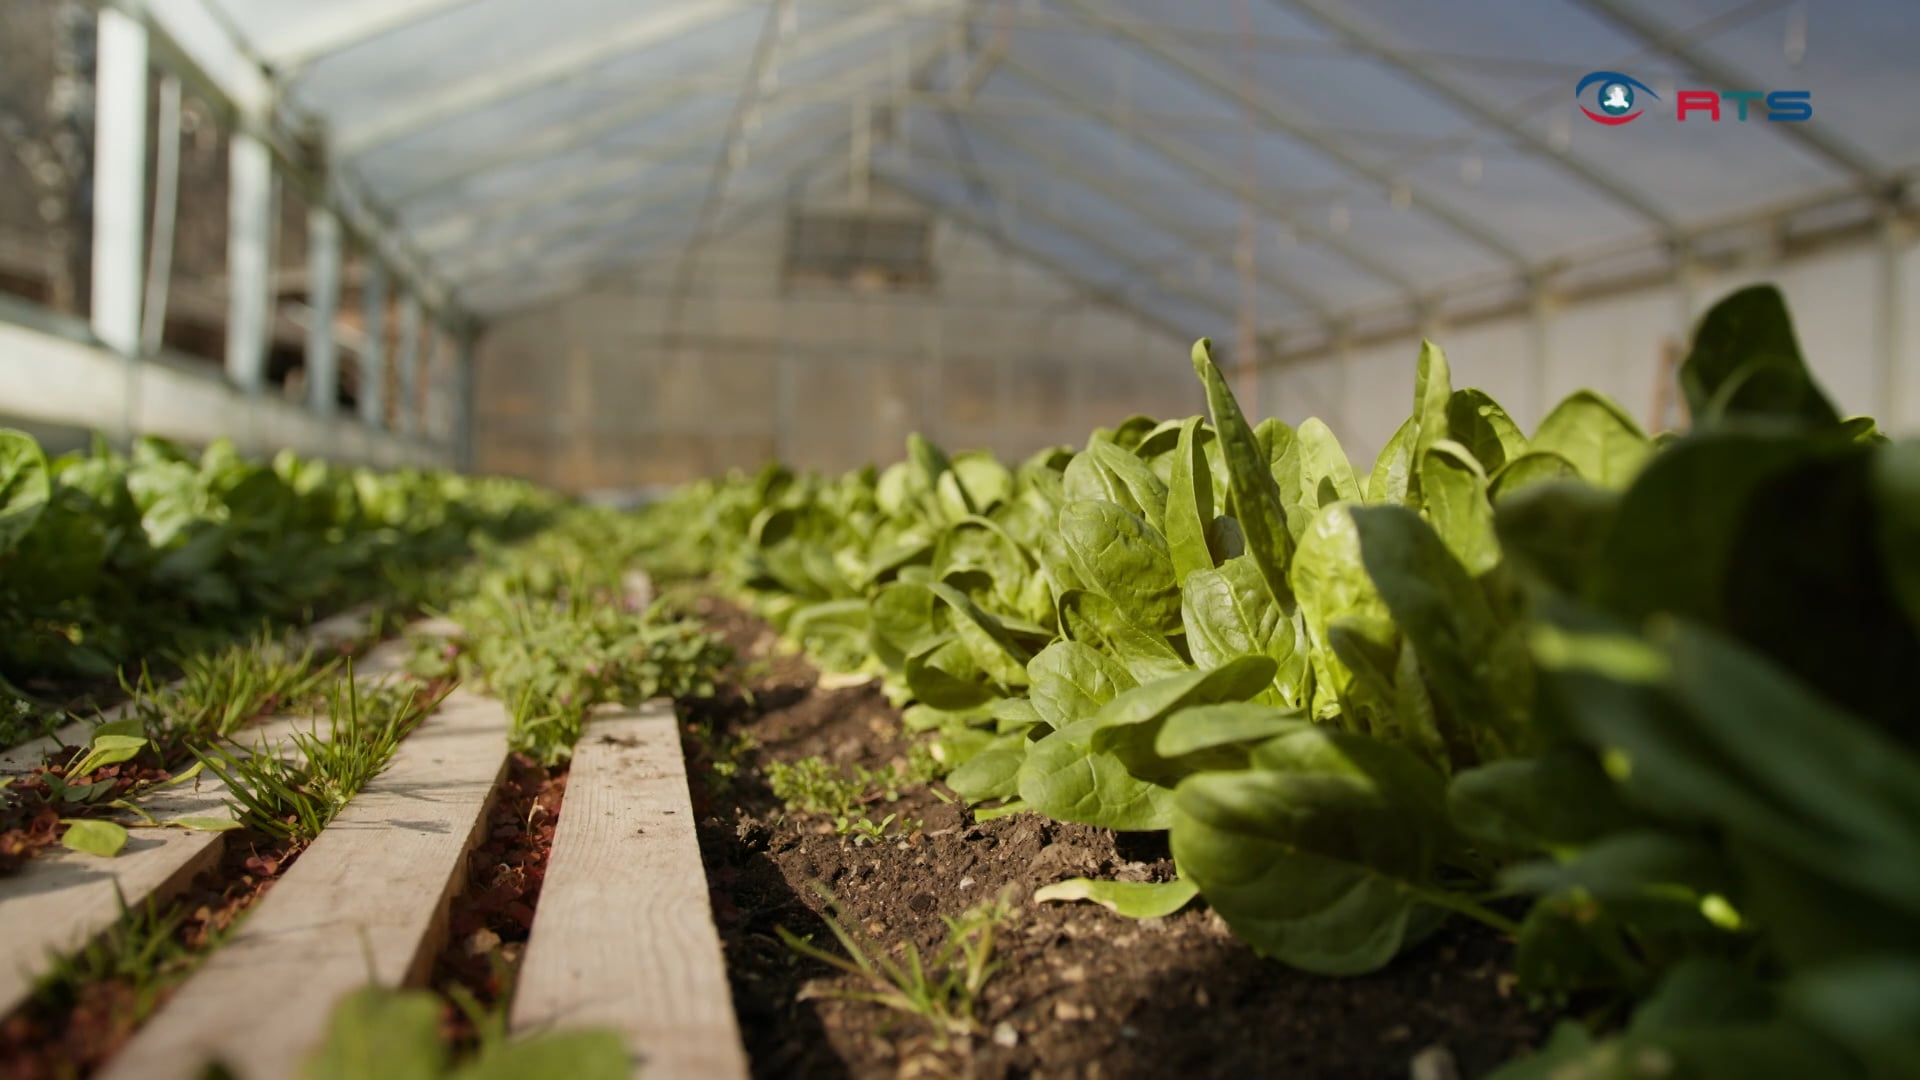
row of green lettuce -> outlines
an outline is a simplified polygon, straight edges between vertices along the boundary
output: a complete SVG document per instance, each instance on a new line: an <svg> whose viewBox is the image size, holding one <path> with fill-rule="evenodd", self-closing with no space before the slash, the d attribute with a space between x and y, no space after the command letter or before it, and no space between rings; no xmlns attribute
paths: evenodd
<svg viewBox="0 0 1920 1080"><path fill-rule="evenodd" d="M1159 422L1139 417L1009 467L982 453L948 455L916 436L903 463L829 479L782 470L689 486L652 512L680 540L661 565L718 572L825 667L879 672L913 727L932 732L953 786L984 816L1022 810L1113 829L1167 831L1180 880L1156 886L1080 882L1066 888L1138 914L1172 911L1198 893L1255 950L1300 969L1336 975L1376 971L1454 916L1480 920L1513 937L1521 986L1535 995L1599 1006L1502 1076L1909 1077L1920 1074L1920 639L1920 443L1888 441L1867 418L1842 419L1808 373L1779 293L1764 286L1732 295L1703 318L1681 373L1693 431L1650 439L1614 403L1585 390L1560 402L1528 437L1486 393L1452 389L1446 357L1430 343L1420 352L1411 412L1369 471L1355 468L1323 422L1247 421L1202 340L1192 358L1212 415Z"/></svg>
<svg viewBox="0 0 1920 1080"><path fill-rule="evenodd" d="M0 428L0 678L17 694L82 678L110 677L123 665L204 647L272 621L293 620L376 596L409 595L429 569L468 552L477 534L504 538L539 526L562 502L559 497L521 481L411 470L385 472L333 465L283 452L267 463L246 459L224 440L195 455L163 439L142 438L124 455L103 444L49 459L29 435Z"/></svg>

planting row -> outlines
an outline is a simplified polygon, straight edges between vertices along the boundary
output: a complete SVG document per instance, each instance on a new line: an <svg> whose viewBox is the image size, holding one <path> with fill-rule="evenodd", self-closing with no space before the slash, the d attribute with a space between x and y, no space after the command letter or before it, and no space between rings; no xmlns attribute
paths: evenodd
<svg viewBox="0 0 1920 1080"><path fill-rule="evenodd" d="M1887 441L1867 419L1842 419L1809 374L1776 291L1736 293L1704 317L1681 375L1694 429L1651 439L1600 395L1573 394L1528 436L1483 392L1453 389L1445 355L1430 344L1419 355L1411 413L1369 471L1354 468L1325 424L1248 423L1202 341L1192 356L1211 417L1129 421L1013 466L910 439L907 462L830 479L778 470L688 487L649 513L661 572L715 573L825 669L879 674L978 819L1028 812L1062 823L1167 835L1177 873L1162 881L1067 879L1049 891L1145 918L1203 899L1250 949L1301 970L1339 976L1381 970L1451 920L1474 920L1511 939L1521 990L1540 999L1594 1005L1501 1076L1752 1076L1901 1077L1920 1069L1920 713L1903 680L1920 662L1920 443Z"/></svg>
<svg viewBox="0 0 1920 1080"><path fill-rule="evenodd" d="M120 666L196 650L257 630L263 621L292 621L380 596L415 601L428 570L467 553L478 536L508 537L529 531L559 507L558 498L522 482L413 471L387 473L337 467L284 452L268 463L246 461L226 442L215 443L196 458L163 439L141 438L124 457L97 442L92 451L48 459L30 436L0 429L0 692L11 692L8 721L17 729L25 711L17 700L53 698L75 679L110 679Z"/></svg>

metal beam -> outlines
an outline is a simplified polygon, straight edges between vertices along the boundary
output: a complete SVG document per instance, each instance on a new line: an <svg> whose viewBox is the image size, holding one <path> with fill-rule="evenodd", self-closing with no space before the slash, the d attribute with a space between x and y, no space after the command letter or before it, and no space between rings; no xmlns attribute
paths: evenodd
<svg viewBox="0 0 1920 1080"><path fill-rule="evenodd" d="M1667 28L1626 0L1577 0L1580 4L1649 48L1668 57L1724 89L1742 89L1762 85L1688 41L1686 31ZM1869 156L1834 133L1832 128L1815 123L1783 123L1761 125L1785 138L1790 139L1850 177L1875 198L1890 197L1889 182Z"/></svg>
<svg viewBox="0 0 1920 1080"><path fill-rule="evenodd" d="M458 285L463 295L486 292L496 283L525 284L571 269L586 258L605 253L611 247L632 248L668 234L678 239L687 235L683 220L662 221L653 216L637 220L577 227L561 238L549 238L537 247L522 249L512 254L477 262L464 269Z"/></svg>
<svg viewBox="0 0 1920 1080"><path fill-rule="evenodd" d="M257 393L264 387L266 354L269 340L271 292L272 159L266 143L251 134L236 131L230 142L228 269L229 288L225 360L226 371L234 385L249 393Z"/></svg>
<svg viewBox="0 0 1920 1080"><path fill-rule="evenodd" d="M631 234L566 253L564 259L541 269L543 277L548 271L564 275L562 288L544 287L529 295L541 298L575 288L617 268L639 264L657 248L654 242L664 230L656 230L652 236L642 232L637 239ZM789 203L793 190L810 182L823 171L842 161L846 137L829 141L819 153L800 166L787 172L788 182L779 190L736 209L732 215L713 230L709 241L721 239L773 209ZM494 283L506 279L511 268L501 268L463 288L463 296L488 292ZM593 262L611 246L625 248L616 265L611 266ZM583 269L577 268L582 255L591 265ZM516 281L523 281L527 274L514 274ZM528 300L514 306L523 307L534 301Z"/></svg>
<svg viewBox="0 0 1920 1080"><path fill-rule="evenodd" d="M1479 94L1433 66L1411 63L1377 40L1361 20L1354 18L1349 7L1326 0L1271 0L1277 5L1314 20L1355 49L1376 59L1482 125L1496 129L1511 140L1556 163L1565 172L1671 236L1677 229L1670 217L1645 194L1609 172L1584 161L1537 132L1534 128L1494 109Z"/></svg>
<svg viewBox="0 0 1920 1080"><path fill-rule="evenodd" d="M362 0L358 3L333 2L307 5L310 17L296 21L280 33L268 35L252 44L262 60L280 70L283 75L292 75L319 57L346 49L469 3L473 0Z"/></svg>
<svg viewBox="0 0 1920 1080"><path fill-rule="evenodd" d="M453 376L454 396L453 430L450 439L455 458L455 467L462 472L472 472L475 462L475 428L477 343L472 332L463 332L457 339Z"/></svg>
<svg viewBox="0 0 1920 1080"><path fill-rule="evenodd" d="M890 103L909 108L931 110L968 116L985 115L1058 119L1071 116L1072 110L1044 99L1021 97L976 98L969 102L958 101L955 90L904 94L890 97ZM1151 127L1181 131L1210 131L1244 133L1247 126L1244 118L1220 113L1173 112L1141 107L1138 102L1129 102L1127 114L1131 128ZM1426 152L1437 142L1430 136L1318 124L1309 129L1325 137L1399 153ZM811 91L799 88L790 93L795 102L812 98ZM1502 148L1492 147L1483 156L1501 158ZM1522 150L1504 151L1506 157L1524 157Z"/></svg>
<svg viewBox="0 0 1920 1080"><path fill-rule="evenodd" d="M439 217L433 204L420 211L413 209L434 196L457 191L503 169L531 161L550 160L609 139L675 105L736 85L734 78L708 75L649 85L631 94L609 95L611 106L590 109L556 124L549 124L523 134L516 129L501 133L500 139L488 142L476 156L446 156L440 172L406 185L396 184L389 200L393 206L408 217L429 222ZM679 133L673 133L676 141L664 148L668 153L683 148Z"/></svg>
<svg viewBox="0 0 1920 1080"><path fill-rule="evenodd" d="M1237 202L1246 196L1245 186L1231 169L1220 165L1206 155L1160 133L1130 128L1121 113L1086 99L1057 80L1011 56L1005 61L1009 71L1055 98L1074 107L1082 115L1143 146L1170 163L1189 172ZM1345 240L1302 219L1296 210L1264 191L1253 192L1253 204L1266 215L1288 225L1296 234L1334 253L1368 275L1394 286L1408 303L1417 302L1421 287L1398 268Z"/></svg>
<svg viewBox="0 0 1920 1080"><path fill-rule="evenodd" d="M453 279L471 284L475 266L491 270L563 244L576 237L598 235L638 215L701 191L709 183L709 177L693 174L660 188L624 194L608 203L581 202L579 207L588 212L555 222L537 223L507 234L484 237L486 252L478 259L462 262L455 251L442 256ZM815 147L837 124L825 118L790 133L766 153L769 160L778 161L785 152L797 147Z"/></svg>
<svg viewBox="0 0 1920 1080"><path fill-rule="evenodd" d="M647 6L642 15L589 36L569 40L506 68L488 67L467 78L450 82L420 96L389 102L365 123L336 131L333 145L339 155L357 156L453 118L560 83L579 78L601 66L721 20L751 6L759 0L684 0L669 6Z"/></svg>
<svg viewBox="0 0 1920 1080"><path fill-rule="evenodd" d="M581 194L607 186L607 182L632 181L631 163L613 161L600 168L589 169L550 186L536 188L490 205L478 218L489 219L499 216L525 217L528 211L548 205L582 205ZM881 56L841 71L819 85L819 91L844 96L890 70L891 58ZM687 150L709 150L717 139L725 138L733 117L705 126L679 136ZM843 27L843 22L799 38L781 53L785 63L793 63L804 51L815 51L806 44ZM776 96L759 103L763 128L794 103L784 96ZM817 140L830 125L824 124L783 138L774 153L791 145L797 136ZM933 52L928 48L910 58L912 63L923 63ZM667 186L677 193L686 190L687 184L677 181ZM710 182L711 176L697 176L694 186ZM862 19L864 30L871 30L875 23ZM453 224L449 222L444 235L453 236Z"/></svg>
<svg viewBox="0 0 1920 1080"><path fill-rule="evenodd" d="M1081 270L1016 239L988 218L960 205L949 203L927 193L907 177L888 175L887 182L932 211L984 237L1003 249L1051 273L1063 281L1086 301L1103 306L1150 325L1178 340L1187 340L1197 336L1190 327L1183 327L1141 306L1123 291L1111 289L1085 276Z"/></svg>
<svg viewBox="0 0 1920 1080"><path fill-rule="evenodd" d="M307 230L308 300L310 308L305 357L311 408L322 417L331 418L337 413L338 391L338 355L335 334L340 283L341 243L338 219L329 209L317 206L309 209Z"/></svg>
<svg viewBox="0 0 1920 1080"><path fill-rule="evenodd" d="M666 324L669 338L676 333L686 294L697 271L699 254L716 223L725 198L725 186L734 166L733 148L740 131L738 124L753 108L759 93L762 69L777 45L776 25L780 6L788 0L776 0L767 28L749 71L747 81L731 123L692 237L682 252L676 274L675 297L670 303ZM919 50L912 50L899 58L904 62L909 85L921 78L924 72L942 53L948 32L929 37ZM865 66L853 70L844 81L856 95L863 91L870 77ZM893 57L876 58L876 64L885 62L891 71ZM850 142L857 141L860 132L850 132Z"/></svg>
<svg viewBox="0 0 1920 1080"><path fill-rule="evenodd" d="M524 190L441 219L417 231L418 243L436 258L492 240L487 225L523 223L546 208L585 206L612 187L631 189L640 166L662 162L659 150L649 149L611 158L592 167L565 175L548 184L528 184ZM705 153L711 149L712 139L704 137L684 143L671 163L705 170ZM694 154L700 155L697 161L686 160Z"/></svg>
<svg viewBox="0 0 1920 1080"><path fill-rule="evenodd" d="M1296 120L1294 113L1223 69L1169 47L1150 34L1136 29L1121 29L1120 35L1153 57L1224 99L1246 107L1268 128L1279 131L1355 175L1371 181L1387 191L1395 190L1401 179L1377 165L1354 155L1338 142ZM1455 234L1508 263L1515 271L1526 272L1529 260L1495 230L1444 201L1425 197L1414 200L1414 207L1450 228ZM1061 0L1092 25L1112 25L1111 17L1091 0Z"/></svg>
<svg viewBox="0 0 1920 1080"><path fill-rule="evenodd" d="M994 140L1043 165L1055 174L1098 194L1116 206L1197 248L1205 249L1221 238L1202 233L1177 215L1146 202L1131 199L1101 170L1085 166L1072 156L1060 151L1040 140L1016 135L1006 126L975 119L970 123ZM1268 284L1297 301L1301 306L1323 320L1331 318L1331 305L1324 297L1297 280L1264 266L1259 275Z"/></svg>
<svg viewBox="0 0 1920 1080"><path fill-rule="evenodd" d="M136 19L109 7L98 14L94 137L91 323L95 335L112 350L128 358L140 354L148 77L147 30Z"/></svg>
<svg viewBox="0 0 1920 1080"><path fill-rule="evenodd" d="M390 270L450 322L465 319L463 312L448 309L448 290L406 240L404 234L358 184L342 173L317 170L301 136L290 130L282 115L291 113L275 80L236 36L231 26L198 0L146 0L137 7L151 34L151 48L164 64L235 116L235 127L266 142L283 176L293 178L309 200L333 207L353 236L385 260ZM88 0L99 8L114 0Z"/></svg>
<svg viewBox="0 0 1920 1080"><path fill-rule="evenodd" d="M470 283L477 269L490 270L540 255L544 251L560 248L579 238L589 238L649 216L650 212L691 199L705 185L704 179L682 180L661 188L625 193L614 199L582 202L575 212L556 219L534 219L526 227L485 237L445 253L442 260L451 279L462 286Z"/></svg>
<svg viewBox="0 0 1920 1080"><path fill-rule="evenodd" d="M368 265L362 289L363 315L363 345L359 359L357 385L357 402L360 420L368 426L378 429L385 427L386 337L387 290L384 271L376 260Z"/></svg>
<svg viewBox="0 0 1920 1080"><path fill-rule="evenodd" d="M995 205L1010 207L1013 216L1031 219L1110 259L1117 268L1123 271L1122 278L1147 274L1153 263L1119 247L1093 228L1065 217L1024 203L1010 202L1002 192L994 191ZM1234 308L1221 298L1180 285L1167 284L1156 275L1153 282L1191 304L1233 318ZM883 165L878 173L891 183L903 185L902 175ZM916 189L915 198L930 199L943 208L950 206L949 201L928 194L922 189ZM1130 292L1134 286L1120 288L1116 282L1108 282L1102 287L1117 288L1123 294Z"/></svg>
<svg viewBox="0 0 1920 1080"><path fill-rule="evenodd" d="M1116 15L1113 23L1203 51L1223 51L1244 47L1271 56L1308 57L1348 57L1353 51L1342 43L1325 38L1206 27L1189 18L1177 21ZM1395 55L1413 64L1458 68L1488 74L1561 81L1575 79L1592 68L1590 64L1577 64L1519 56L1460 52L1438 49L1408 48L1394 50ZM1013 0L1004 16L992 10L984 0L976 0L962 17L973 24L1003 20L1014 29L1089 36L1088 27L1031 0ZM809 9L867 9L881 5L877 0L807 0ZM1116 37L1116 32L1095 27L1094 37ZM1180 11L1170 3L1155 5L1155 11ZM905 13L897 18L926 20L930 17Z"/></svg>
<svg viewBox="0 0 1920 1080"><path fill-rule="evenodd" d="M996 7L994 33L987 45L979 51L968 71L952 92L953 102L963 106L971 106L979 92L1004 59L1011 45L1012 24L1010 20L1013 10L1010 0L1001 0Z"/></svg>
<svg viewBox="0 0 1920 1080"><path fill-rule="evenodd" d="M418 377L421 341L421 308L417 299L409 293L401 297L398 331L397 400L395 404L395 430L402 435L411 436L418 431Z"/></svg>
<svg viewBox="0 0 1920 1080"><path fill-rule="evenodd" d="M449 187L521 161L559 156L658 114L662 110L713 90L737 89L738 79L730 72L644 87L632 95L613 95L614 105L575 116L564 123L522 136L509 132L491 152L479 158L456 159L444 173L396 193L395 206L405 206ZM788 46L784 59L791 65L893 25L895 12L875 7L804 33ZM951 8L957 0L899 0L907 13L936 12ZM724 129L724 122L675 136L690 144L696 139L707 142ZM812 88L800 87L769 94L768 103L785 106L791 98ZM829 87L844 82L837 76L825 82Z"/></svg>

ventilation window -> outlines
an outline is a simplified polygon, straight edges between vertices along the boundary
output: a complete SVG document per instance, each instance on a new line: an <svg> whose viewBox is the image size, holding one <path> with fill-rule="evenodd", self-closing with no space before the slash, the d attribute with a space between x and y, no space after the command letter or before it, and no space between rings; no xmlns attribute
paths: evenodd
<svg viewBox="0 0 1920 1080"><path fill-rule="evenodd" d="M795 213L789 217L784 271L788 283L830 283L866 290L925 288L932 282L930 219L924 216L811 211Z"/></svg>

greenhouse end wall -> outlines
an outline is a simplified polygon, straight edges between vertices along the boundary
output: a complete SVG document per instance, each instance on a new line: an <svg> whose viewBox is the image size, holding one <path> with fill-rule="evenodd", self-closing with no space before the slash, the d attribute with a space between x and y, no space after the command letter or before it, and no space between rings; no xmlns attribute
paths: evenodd
<svg viewBox="0 0 1920 1080"><path fill-rule="evenodd" d="M778 460L833 471L899 459L908 433L921 432L952 451L983 447L1012 458L1055 443L1082 444L1089 430L1136 413L1183 416L1203 407L1184 342L1121 310L1091 302L1062 279L961 225L938 218L933 239L934 284L924 291L863 294L844 287L782 284L785 221L777 213L705 247L674 333L672 309L678 265L671 258L606 278L573 295L497 321L479 343L475 395L475 468L525 477L571 491L646 489Z"/></svg>

